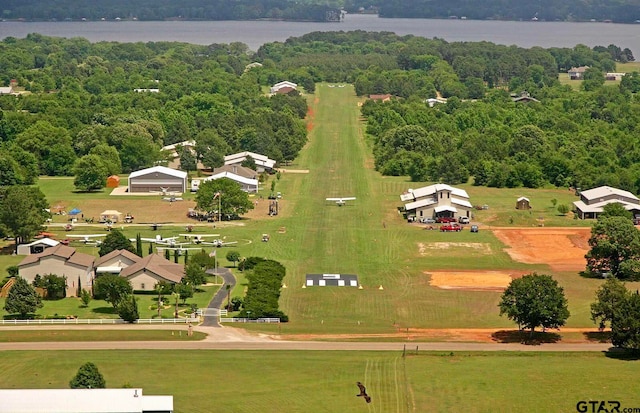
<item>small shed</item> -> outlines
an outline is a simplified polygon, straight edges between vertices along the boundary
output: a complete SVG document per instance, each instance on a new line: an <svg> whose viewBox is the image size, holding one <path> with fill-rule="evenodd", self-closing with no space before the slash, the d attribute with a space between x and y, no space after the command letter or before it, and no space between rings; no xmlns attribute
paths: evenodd
<svg viewBox="0 0 640 413"><path fill-rule="evenodd" d="M116 210L104 210L100 215L100 222L112 222L114 223L122 221L122 213Z"/></svg>
<svg viewBox="0 0 640 413"><path fill-rule="evenodd" d="M108 177L106 183L107 188L115 188L119 187L120 181L120 177L116 175L112 175Z"/></svg>
<svg viewBox="0 0 640 413"><path fill-rule="evenodd" d="M521 210L527 210L531 209L530 202L530 200L528 198L524 197L519 197L516 202L516 209Z"/></svg>

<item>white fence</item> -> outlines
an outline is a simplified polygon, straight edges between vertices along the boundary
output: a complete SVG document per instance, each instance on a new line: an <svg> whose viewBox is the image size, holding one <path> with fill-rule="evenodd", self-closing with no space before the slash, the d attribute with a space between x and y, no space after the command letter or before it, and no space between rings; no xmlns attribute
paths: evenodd
<svg viewBox="0 0 640 413"><path fill-rule="evenodd" d="M224 323L280 323L280 319L278 318L261 318L257 319L239 318L220 318L219 322Z"/></svg>
<svg viewBox="0 0 640 413"><path fill-rule="evenodd" d="M103 325L126 324L128 323L121 319L38 319L16 320L6 320L0 319L0 325L84 325ZM134 322L134 324L175 324L198 323L201 321L197 318L161 318L157 319L139 319Z"/></svg>

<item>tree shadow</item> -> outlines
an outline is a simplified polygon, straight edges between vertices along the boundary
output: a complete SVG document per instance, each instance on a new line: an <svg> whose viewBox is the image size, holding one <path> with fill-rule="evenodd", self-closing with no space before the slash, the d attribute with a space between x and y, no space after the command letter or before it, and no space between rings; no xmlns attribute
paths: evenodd
<svg viewBox="0 0 640 413"><path fill-rule="evenodd" d="M591 279L604 279L607 277L603 276L603 273L598 272L584 271L580 271L579 274L581 277Z"/></svg>
<svg viewBox="0 0 640 413"><path fill-rule="evenodd" d="M551 332L537 332L532 333L528 331L516 330L500 330L492 334L492 339L500 343L519 343L529 345L538 345L548 343L555 343L561 340L560 334Z"/></svg>
<svg viewBox="0 0 640 413"><path fill-rule="evenodd" d="M640 350L635 350L625 349L614 347L612 347L608 350L604 351L604 355L608 358L624 361L636 361L640 360Z"/></svg>
<svg viewBox="0 0 640 413"><path fill-rule="evenodd" d="M93 314L94 313L103 314L116 314L116 312L115 308L111 307L99 307L92 309Z"/></svg>
<svg viewBox="0 0 640 413"><path fill-rule="evenodd" d="M611 340L611 332L609 331L594 331L592 332L584 332L583 335L589 342L603 343L610 342Z"/></svg>

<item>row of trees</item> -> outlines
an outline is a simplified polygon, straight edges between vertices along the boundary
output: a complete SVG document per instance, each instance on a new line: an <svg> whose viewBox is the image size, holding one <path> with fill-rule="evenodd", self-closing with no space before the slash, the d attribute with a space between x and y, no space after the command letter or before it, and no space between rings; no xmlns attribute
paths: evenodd
<svg viewBox="0 0 640 413"><path fill-rule="evenodd" d="M247 272L248 288L243 303L243 307L240 313L240 317L259 318L269 317L278 318L283 322L288 322L288 316L280 310L278 302L282 285L282 281L286 273L285 267L277 261L264 259L259 257L249 257L241 262L241 269Z"/></svg>

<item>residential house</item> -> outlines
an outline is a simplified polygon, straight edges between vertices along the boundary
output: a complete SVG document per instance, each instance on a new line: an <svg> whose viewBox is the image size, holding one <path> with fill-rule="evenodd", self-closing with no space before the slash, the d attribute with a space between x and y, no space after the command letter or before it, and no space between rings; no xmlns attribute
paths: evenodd
<svg viewBox="0 0 640 413"><path fill-rule="evenodd" d="M582 66L578 67L572 67L572 68L568 70L568 74L571 80L579 80L583 79L585 71L590 68L588 67L590 66Z"/></svg>
<svg viewBox="0 0 640 413"><path fill-rule="evenodd" d="M180 283L185 274L183 265L172 262L157 254L151 254L124 268L120 272L120 276L127 279L131 284L135 291L153 291L158 282L163 281L172 284Z"/></svg>
<svg viewBox="0 0 640 413"><path fill-rule="evenodd" d="M189 140L162 147L161 150L167 159L167 167L169 168L176 169L180 168L180 155L178 152L178 148L182 148L182 150L189 150L195 157L196 155L195 147L196 143L194 140ZM197 162L196 168L200 170L206 169L202 163Z"/></svg>
<svg viewBox="0 0 640 413"><path fill-rule="evenodd" d="M434 98L429 98L424 101L428 104L429 107L433 107L437 104L445 104L447 103L446 99Z"/></svg>
<svg viewBox="0 0 640 413"><path fill-rule="evenodd" d="M162 166L156 166L132 172L129 176L129 187L128 191L131 193L156 192L175 192L184 193L187 189L187 172L177 170Z"/></svg>
<svg viewBox="0 0 640 413"><path fill-rule="evenodd" d="M603 206L613 203L619 203L636 217L640 216L640 199L631 193L627 191L607 186L602 186L580 192L580 200L573 203L576 212L581 219L596 219L603 210Z"/></svg>
<svg viewBox="0 0 640 413"><path fill-rule="evenodd" d="M445 217L451 217L455 218L464 217L471 218L472 205L469 201L469 196L465 190L457 188L444 184L436 184L416 189L410 189L405 193L400 196L401 201L405 203L404 208L408 217L414 217L418 219Z"/></svg>
<svg viewBox="0 0 640 413"><path fill-rule="evenodd" d="M259 174L265 171L271 171L275 168L276 161L268 158L267 156L247 151L237 153L225 156L224 161L225 165L241 165L249 156L253 159L256 165L256 169Z"/></svg>
<svg viewBox="0 0 640 413"><path fill-rule="evenodd" d="M391 95L389 94L371 94L368 99L380 102L387 102L391 100Z"/></svg>
<svg viewBox="0 0 640 413"><path fill-rule="evenodd" d="M224 178L227 178L232 180L240 185L243 191L250 193L254 193L258 192L259 187L259 183L258 179L251 179L228 171L224 171L219 173L212 175L201 180L193 179L192 182L192 191L197 190L202 182Z"/></svg>
<svg viewBox="0 0 640 413"><path fill-rule="evenodd" d="M94 256L87 254L77 252L75 248L60 244L46 249L43 252L26 256L18 265L18 275L32 284L35 279L36 275L44 276L50 274L66 277L67 281L66 296L68 297L77 296L78 282L82 288L90 286L93 278L93 270Z"/></svg>
<svg viewBox="0 0 640 413"><path fill-rule="evenodd" d="M96 277L103 274L120 274L122 270L140 261L142 259L135 254L123 249L124 250L115 250L101 257L97 258L94 262L94 272Z"/></svg>
<svg viewBox="0 0 640 413"><path fill-rule="evenodd" d="M519 94L521 95L514 96L512 97L512 101L518 103L523 103L538 102L540 101L536 99L531 96L528 92L524 91Z"/></svg>
<svg viewBox="0 0 640 413"><path fill-rule="evenodd" d="M273 94L286 94L292 91L297 90L297 84L289 81L284 81L277 83L270 88L270 93Z"/></svg>

